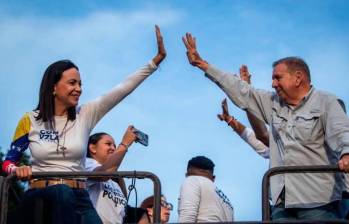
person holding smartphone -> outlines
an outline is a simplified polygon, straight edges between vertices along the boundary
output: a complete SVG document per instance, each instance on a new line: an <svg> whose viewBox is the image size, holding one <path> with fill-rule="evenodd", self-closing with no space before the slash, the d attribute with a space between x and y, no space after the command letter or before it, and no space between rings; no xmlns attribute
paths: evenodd
<svg viewBox="0 0 349 224"><path fill-rule="evenodd" d="M121 142L116 146L115 142L112 136L104 132L96 133L90 136L88 143L87 159L85 165L87 171L102 171L113 172L117 171L128 149L137 138L134 132L135 128L133 126L129 126L125 132ZM126 194L126 190L122 179L115 180L113 179L108 179L103 181L87 180L87 188L92 202L99 216L102 220L104 224L122 223L125 215L125 208L127 204ZM122 182L120 187L120 181Z"/></svg>

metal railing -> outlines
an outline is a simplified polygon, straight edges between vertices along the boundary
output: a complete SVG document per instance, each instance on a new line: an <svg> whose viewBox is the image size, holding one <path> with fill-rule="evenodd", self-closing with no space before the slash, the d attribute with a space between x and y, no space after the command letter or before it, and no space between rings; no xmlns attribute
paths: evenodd
<svg viewBox="0 0 349 224"><path fill-rule="evenodd" d="M147 178L153 180L154 190L154 202L153 215L155 223L160 223L161 194L161 184L159 178L154 174L150 172L140 171L119 171L114 173L106 172L33 172L32 179L38 179L61 178L87 178L91 179L106 178L133 178L142 179ZM11 175L5 178L0 176L0 224L5 224L7 220L7 213L8 209L7 205L8 201L8 191L12 181L16 180L16 175Z"/></svg>
<svg viewBox="0 0 349 224"><path fill-rule="evenodd" d="M32 178L40 179L56 177L57 178L85 178L87 177L92 179L97 178L109 177L122 178L136 178L140 179L147 178L152 180L154 185L154 223L160 223L160 216L161 184L159 178L155 175L149 172L137 171L120 171L115 173L101 172L47 172L33 173ZM287 173L316 173L325 172L329 173L342 172L337 165L332 165L328 166L291 166L275 167L270 169L264 174L262 184L262 222L237 222L240 223L291 223L286 221L271 221L270 218L269 195L270 177L275 175ZM0 177L0 224L6 224L7 210L8 190L11 182L17 178L14 175L6 177ZM320 220L316 223L348 223L345 221L331 221L329 222ZM292 221L292 223L314 223L310 220L302 221Z"/></svg>
<svg viewBox="0 0 349 224"><path fill-rule="evenodd" d="M262 182L262 220L265 221L269 221L270 219L269 195L270 179L270 177L275 175L289 173L319 173L324 172L329 173L344 172L339 169L338 165L322 165L320 166L289 166L275 167L270 169L264 174Z"/></svg>

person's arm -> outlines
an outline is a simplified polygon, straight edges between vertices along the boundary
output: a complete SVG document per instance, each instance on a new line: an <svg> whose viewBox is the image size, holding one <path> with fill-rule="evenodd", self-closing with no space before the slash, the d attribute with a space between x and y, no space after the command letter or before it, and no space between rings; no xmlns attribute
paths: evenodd
<svg viewBox="0 0 349 224"><path fill-rule="evenodd" d="M272 102L274 94L268 91L256 90L236 76L225 73L214 67L207 62L208 61L203 60L197 50L195 38L188 32L185 37L182 38L184 44L187 50L187 55L189 63L205 72L205 75L219 86L238 107L242 109L247 110L256 116L257 118L262 120L267 123L270 122L271 115L272 111Z"/></svg>
<svg viewBox="0 0 349 224"><path fill-rule="evenodd" d="M228 107L226 99L225 98L222 102L222 114L217 115L220 120L225 122L247 143L260 155L265 158L269 158L269 148L262 142L257 139L254 133L251 129L245 127L245 126L232 116L229 113Z"/></svg>
<svg viewBox="0 0 349 224"><path fill-rule="evenodd" d="M25 114L19 122L16 129L14 137L9 150L2 165L3 171L9 174L11 173L15 173L17 177L21 179L25 179L29 178L32 174L32 170L30 166L22 165L24 166L17 166L17 165L21 158L24 152L29 146L29 141L28 137L31 125L30 119L28 114Z"/></svg>
<svg viewBox="0 0 349 224"><path fill-rule="evenodd" d="M197 67L203 71L204 72L206 72L209 67L209 63L201 58L201 57L197 50L196 43L196 38L191 35L190 33L186 33L186 36L181 38L187 50L187 57L189 62L192 66Z"/></svg>
<svg viewBox="0 0 349 224"><path fill-rule="evenodd" d="M187 177L181 186L178 209L179 217L178 223L195 223L197 220L198 213L200 204L200 188L195 180L195 178L189 177Z"/></svg>
<svg viewBox="0 0 349 224"><path fill-rule="evenodd" d="M264 122L259 119L251 113L248 111L246 111L247 117L252 128L254 132L256 138L262 142L263 142L264 145L269 146L269 134ZM250 85L251 85L251 75L246 65L242 65L239 70L240 79L246 82Z"/></svg>
<svg viewBox="0 0 349 224"><path fill-rule="evenodd" d="M166 51L164 47L163 39L161 35L160 30L158 26L156 26L156 35L157 43L158 47L156 56L146 65L138 70L128 77L122 82L115 87L108 93L91 102L87 104L82 107L83 113L87 114L89 125L92 129L101 118L110 110L136 89L141 83L155 71L166 56Z"/></svg>
<svg viewBox="0 0 349 224"><path fill-rule="evenodd" d="M338 163L340 170L347 172L349 172L349 120L347 116L335 98L332 99L327 99L328 103L327 104L326 111L324 116L325 134L325 139L326 143L330 146L330 148L340 153L340 159Z"/></svg>
<svg viewBox="0 0 349 224"><path fill-rule="evenodd" d="M239 136L247 143L261 156L266 159L269 159L270 155L270 149L262 142L258 139L256 138L255 134L252 129L249 128L245 128L244 132Z"/></svg>
<svg viewBox="0 0 349 224"><path fill-rule="evenodd" d="M267 128L266 127L264 122L259 119L251 113L247 111L246 113L250 124L254 132L255 136L259 141L264 142L262 143L268 147L269 147L269 133Z"/></svg>
<svg viewBox="0 0 349 224"><path fill-rule="evenodd" d="M241 135L245 129L246 128L243 124L238 121L232 116L229 113L226 97L222 102L222 114L218 114L217 116L221 121L225 121L229 127L230 126L238 135Z"/></svg>
<svg viewBox="0 0 349 224"><path fill-rule="evenodd" d="M134 128L133 126L129 126L126 131L123 137L121 142L117 147L114 153L108 157L108 159L102 164L94 169L94 171L111 171L109 172L117 171L128 149L131 145L136 139L136 135L134 133Z"/></svg>
<svg viewBox="0 0 349 224"><path fill-rule="evenodd" d="M166 56L166 50L164 46L163 39L162 35L161 34L160 29L158 25L155 25L156 35L158 51L157 55L152 59L152 60L156 66L159 66L160 64Z"/></svg>

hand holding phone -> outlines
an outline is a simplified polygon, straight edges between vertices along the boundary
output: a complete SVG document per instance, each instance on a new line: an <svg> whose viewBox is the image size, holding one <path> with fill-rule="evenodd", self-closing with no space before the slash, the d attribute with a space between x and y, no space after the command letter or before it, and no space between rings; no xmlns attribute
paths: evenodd
<svg viewBox="0 0 349 224"><path fill-rule="evenodd" d="M137 129L134 129L134 132L136 136L136 138L135 142L137 142L145 146L148 146L148 135Z"/></svg>

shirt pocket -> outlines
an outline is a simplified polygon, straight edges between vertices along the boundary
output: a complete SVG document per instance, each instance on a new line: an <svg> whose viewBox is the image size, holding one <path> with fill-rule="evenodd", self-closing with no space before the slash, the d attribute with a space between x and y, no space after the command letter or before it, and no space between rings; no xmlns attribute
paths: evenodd
<svg viewBox="0 0 349 224"><path fill-rule="evenodd" d="M282 133L285 132L285 129L287 121L286 119L280 116L277 116L273 117L273 122L272 120L273 127L278 133Z"/></svg>
<svg viewBox="0 0 349 224"><path fill-rule="evenodd" d="M315 112L313 113L306 113L297 115L297 116L295 120L294 131L296 140L302 143L308 143L314 141L316 137L316 134L320 131L318 130L319 128L320 114L319 112Z"/></svg>

